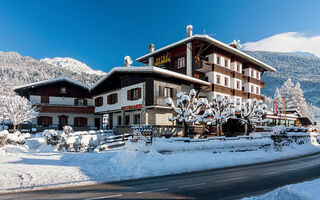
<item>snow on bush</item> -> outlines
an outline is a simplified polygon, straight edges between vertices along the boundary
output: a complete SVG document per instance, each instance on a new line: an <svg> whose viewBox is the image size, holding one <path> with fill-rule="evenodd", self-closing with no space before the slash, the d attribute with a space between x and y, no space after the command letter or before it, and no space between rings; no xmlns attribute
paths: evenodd
<svg viewBox="0 0 320 200"><path fill-rule="evenodd" d="M43 136L45 139L48 145L56 145L60 142L61 136L57 131L53 129L51 129L43 131Z"/></svg>
<svg viewBox="0 0 320 200"><path fill-rule="evenodd" d="M25 144L25 138L26 140L25 134L23 134L18 131L18 132L13 133L9 133L7 136L7 144L16 144L21 145Z"/></svg>
<svg viewBox="0 0 320 200"><path fill-rule="evenodd" d="M64 126L63 129L63 133L67 135L68 135L74 132L72 127L70 126Z"/></svg>
<svg viewBox="0 0 320 200"><path fill-rule="evenodd" d="M10 133L6 130L2 131L0 133L0 147L6 145L7 143L7 135Z"/></svg>

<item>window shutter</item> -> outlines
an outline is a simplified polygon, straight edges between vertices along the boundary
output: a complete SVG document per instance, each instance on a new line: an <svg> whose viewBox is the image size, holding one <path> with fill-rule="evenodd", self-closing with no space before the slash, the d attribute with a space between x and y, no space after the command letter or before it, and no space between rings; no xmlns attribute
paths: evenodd
<svg viewBox="0 0 320 200"><path fill-rule="evenodd" d="M138 88L138 99L142 98L141 97L141 88Z"/></svg>
<svg viewBox="0 0 320 200"><path fill-rule="evenodd" d="M163 86L159 86L159 97L163 97L164 95L164 87Z"/></svg>
<svg viewBox="0 0 320 200"><path fill-rule="evenodd" d="M111 95L108 95L107 98L107 104L111 104Z"/></svg>
<svg viewBox="0 0 320 200"><path fill-rule="evenodd" d="M42 125L42 117L37 117L37 123L38 125Z"/></svg>
<svg viewBox="0 0 320 200"><path fill-rule="evenodd" d="M79 100L77 99L74 100L75 105L78 105Z"/></svg>
<svg viewBox="0 0 320 200"><path fill-rule="evenodd" d="M175 88L173 88L172 91L172 96L173 98L177 98L177 95L176 97L177 93L177 89Z"/></svg>
<svg viewBox="0 0 320 200"><path fill-rule="evenodd" d="M118 101L118 94L116 92L115 97L115 102L113 103L117 103Z"/></svg>
<svg viewBox="0 0 320 200"><path fill-rule="evenodd" d="M95 106L98 106L98 98L95 98Z"/></svg>
<svg viewBox="0 0 320 200"><path fill-rule="evenodd" d="M83 117L82 119L83 119L82 125L85 126L87 126L87 118Z"/></svg>
<svg viewBox="0 0 320 200"><path fill-rule="evenodd" d="M76 117L74 119L74 125L77 126L79 125L79 119L80 118Z"/></svg>
<svg viewBox="0 0 320 200"><path fill-rule="evenodd" d="M127 100L131 100L131 90L128 90L127 93Z"/></svg>
<svg viewBox="0 0 320 200"><path fill-rule="evenodd" d="M83 103L84 101L84 105L87 105L87 99L84 99Z"/></svg>

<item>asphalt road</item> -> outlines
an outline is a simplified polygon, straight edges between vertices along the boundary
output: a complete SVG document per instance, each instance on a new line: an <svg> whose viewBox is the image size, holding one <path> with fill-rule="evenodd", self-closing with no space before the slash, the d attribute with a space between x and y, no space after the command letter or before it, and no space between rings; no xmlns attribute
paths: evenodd
<svg viewBox="0 0 320 200"><path fill-rule="evenodd" d="M320 153L292 159L253 165L213 170L193 173L136 180L77 187L71 187L59 189L41 190L26 192L4 194L0 195L0 199L95 199L237 199L267 192L281 186L314 179L320 177Z"/></svg>

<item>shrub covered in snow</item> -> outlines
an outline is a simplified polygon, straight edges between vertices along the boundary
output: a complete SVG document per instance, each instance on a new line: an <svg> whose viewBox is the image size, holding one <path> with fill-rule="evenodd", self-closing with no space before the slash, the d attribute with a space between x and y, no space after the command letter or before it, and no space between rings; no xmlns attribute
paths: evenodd
<svg viewBox="0 0 320 200"><path fill-rule="evenodd" d="M9 133L6 129L5 131L1 131L0 134L0 147L6 145L7 143L7 136Z"/></svg>
<svg viewBox="0 0 320 200"><path fill-rule="evenodd" d="M70 126L64 126L63 129L63 133L67 135L70 135L68 134L73 133L73 128Z"/></svg>
<svg viewBox="0 0 320 200"><path fill-rule="evenodd" d="M47 144L52 145L57 145L60 141L61 140L61 136L57 131L53 129L51 129L43 131L43 136L45 139L47 143Z"/></svg>
<svg viewBox="0 0 320 200"><path fill-rule="evenodd" d="M18 131L18 132L13 133L9 133L7 136L7 144L15 144L13 145L17 144L20 145L25 144L25 139L26 139L24 134L23 134Z"/></svg>

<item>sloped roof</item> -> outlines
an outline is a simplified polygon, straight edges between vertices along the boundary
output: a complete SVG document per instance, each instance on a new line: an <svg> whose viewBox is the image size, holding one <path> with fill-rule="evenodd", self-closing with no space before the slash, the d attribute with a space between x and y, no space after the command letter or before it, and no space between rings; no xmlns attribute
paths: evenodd
<svg viewBox="0 0 320 200"><path fill-rule="evenodd" d="M210 86L212 84L211 83L199 79L175 72L168 70L160 68L153 66L139 66L135 67L115 67L105 75L96 83L89 89L92 90L109 77L114 73L118 72L137 73L135 72L144 73L156 73L162 75L169 76L171 77L185 80L202 85Z"/></svg>
<svg viewBox="0 0 320 200"><path fill-rule="evenodd" d="M204 40L216 46L217 46L226 51L234 54L240 57L253 63L254 64L259 66L268 71L275 72L276 72L276 69L272 67L267 64L262 62L243 52L239 50L213 38L207 35L201 35L197 34L190 37L188 37L179 41L166 46L140 57L136 59L136 61L141 62L142 62L151 56L152 56L160 52L170 49L174 47L191 41L197 39Z"/></svg>
<svg viewBox="0 0 320 200"><path fill-rule="evenodd" d="M38 86L50 84L52 83L64 81L69 82L75 85L77 85L86 89L88 90L91 88L88 86L83 84L76 81L72 80L68 78L62 77L64 78L58 78L42 81L32 83L19 86L13 88L15 92L15 90L17 90L29 88L32 88Z"/></svg>

